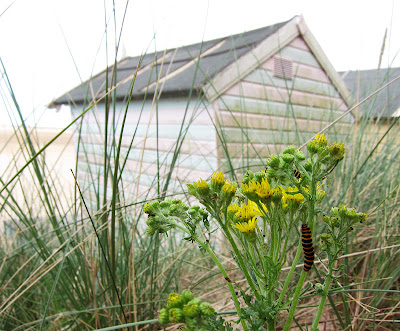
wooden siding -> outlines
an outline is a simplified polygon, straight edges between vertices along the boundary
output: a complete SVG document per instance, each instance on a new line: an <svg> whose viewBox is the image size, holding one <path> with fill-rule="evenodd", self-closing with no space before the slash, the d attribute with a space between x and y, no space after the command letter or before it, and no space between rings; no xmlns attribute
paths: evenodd
<svg viewBox="0 0 400 331"><path fill-rule="evenodd" d="M218 154L221 166L227 167L228 163L226 152L229 156L232 167L243 168L255 165L255 170L261 170L265 162L265 158L274 153L279 153L285 146L290 145L298 146L314 136L319 131L343 114L348 107L341 96L304 41L301 37L297 37L272 57L267 60L229 89L213 104L217 115L218 131L226 141L226 148L218 147ZM327 134L328 139L335 141L346 136L353 124L355 118L351 115L345 115ZM283 79L274 75L274 57L285 59L293 62L293 79Z"/></svg>
<svg viewBox="0 0 400 331"><path fill-rule="evenodd" d="M163 190L167 174L172 170L168 192L180 192L187 187L185 183L202 178L207 179L218 166L214 124L211 118L213 109L205 101L194 99L188 104L185 98L162 99L158 103L158 114L151 101L145 102L133 101L128 111L121 142L120 165L126 160L124 169L121 175L125 199L137 200L152 188L159 186ZM100 105L85 117L82 126L79 150L79 179L85 183L84 187L88 189L88 195L94 198L97 192L102 192L104 180L104 138L104 105ZM121 130L124 107L120 102L117 106L118 111L115 117L115 126L111 118L109 122L107 150L108 154L118 143ZM174 152L178 145L180 152L173 166ZM114 160L112 156L108 161L112 170L114 169ZM185 136L183 143L177 138ZM75 114L79 113L79 109L74 109ZM106 177L111 178L110 172Z"/></svg>

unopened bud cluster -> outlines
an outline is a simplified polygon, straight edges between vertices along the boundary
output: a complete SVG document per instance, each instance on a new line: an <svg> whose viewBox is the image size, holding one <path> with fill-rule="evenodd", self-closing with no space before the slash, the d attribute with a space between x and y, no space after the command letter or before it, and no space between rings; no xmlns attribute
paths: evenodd
<svg viewBox="0 0 400 331"><path fill-rule="evenodd" d="M215 311L209 302L205 302L195 297L191 291L185 290L181 294L175 293L170 293L166 307L160 310L159 317L159 324L178 323L185 323L186 327L184 330L192 331L197 330L208 330L209 324L209 318L213 315Z"/></svg>
<svg viewBox="0 0 400 331"><path fill-rule="evenodd" d="M188 222L194 226L201 221L203 221L207 218L208 214L207 212L198 206L194 206L190 207L186 205L180 200L167 199L161 202L154 201L145 205L143 211L149 216L146 222L147 226L146 232L150 235L157 233L164 233L173 228L177 221Z"/></svg>
<svg viewBox="0 0 400 331"><path fill-rule="evenodd" d="M317 134L314 139L307 144L307 148L313 158L315 158L317 162L321 164L321 166L318 170L315 175L318 180L325 178L333 169L344 157L345 153L345 148L343 143L334 142L333 144L328 144L324 134Z"/></svg>
<svg viewBox="0 0 400 331"><path fill-rule="evenodd" d="M334 247L340 248L342 244L343 239L347 233L354 230L354 226L358 223L363 223L366 218L366 214L357 211L353 208L348 208L344 205L339 206L331 208L331 216L323 215L322 219L328 226L328 233L321 234L320 238L322 243L321 249L329 253L333 253L335 249Z"/></svg>
<svg viewBox="0 0 400 331"><path fill-rule="evenodd" d="M217 212L222 208L227 207L231 202L235 195L237 188L237 184L233 182L226 181L223 173L215 171L209 182L207 182L201 179L199 181L191 183L187 183L188 190L189 194L194 196L205 206Z"/></svg>

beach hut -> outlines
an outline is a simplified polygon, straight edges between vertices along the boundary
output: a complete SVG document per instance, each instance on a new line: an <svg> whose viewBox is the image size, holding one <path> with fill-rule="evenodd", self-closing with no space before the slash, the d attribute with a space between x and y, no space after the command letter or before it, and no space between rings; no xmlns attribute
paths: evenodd
<svg viewBox="0 0 400 331"><path fill-rule="evenodd" d="M90 107L83 117L76 135L79 163L78 175L83 187L92 192L101 192L114 176L113 169L117 169L125 184L121 188L125 198L140 200L146 194L182 191L186 182L201 178L206 179L216 170L225 171L233 180L248 167L261 170L266 158L273 153L277 153L286 145L304 142L329 123L343 114L353 102L350 93L305 23L303 17L297 16L288 21L235 35L140 56L126 58L53 101L50 106L70 105L73 115L77 116ZM348 114L341 119L331 131L335 138L344 133L348 133L354 122L354 115Z"/></svg>

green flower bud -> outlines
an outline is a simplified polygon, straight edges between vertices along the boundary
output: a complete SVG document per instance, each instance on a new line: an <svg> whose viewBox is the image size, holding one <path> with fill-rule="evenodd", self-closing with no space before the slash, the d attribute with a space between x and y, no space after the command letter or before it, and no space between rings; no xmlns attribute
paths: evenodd
<svg viewBox="0 0 400 331"><path fill-rule="evenodd" d="M150 215L155 214L159 211L160 207L160 205L159 201L153 201L153 202L145 204L144 208L143 206L143 211L148 214Z"/></svg>
<svg viewBox="0 0 400 331"><path fill-rule="evenodd" d="M195 298L193 299L187 303L191 305L195 304L199 305L201 302L202 301L198 298Z"/></svg>
<svg viewBox="0 0 400 331"><path fill-rule="evenodd" d="M267 177L269 179L278 177L277 176L277 171L271 167L269 167L266 171Z"/></svg>
<svg viewBox="0 0 400 331"><path fill-rule="evenodd" d="M198 304L193 304L187 303L183 308L183 313L185 317L189 317L191 318L195 317L200 313L200 309Z"/></svg>
<svg viewBox="0 0 400 331"><path fill-rule="evenodd" d="M184 317L182 309L178 308L171 308L169 311L169 318L171 322L177 322L175 323L181 322L183 321Z"/></svg>
<svg viewBox="0 0 400 331"><path fill-rule="evenodd" d="M158 320L160 324L168 324L169 322L169 313L167 309L164 308L160 310Z"/></svg>
<svg viewBox="0 0 400 331"><path fill-rule="evenodd" d="M345 152L345 148L343 143L339 143L335 142L329 146L330 155L331 155L333 159L338 160L342 160L344 157Z"/></svg>
<svg viewBox="0 0 400 331"><path fill-rule="evenodd" d="M176 293L170 293L169 295L168 302L168 306L171 307L181 307L183 303L182 296Z"/></svg>
<svg viewBox="0 0 400 331"><path fill-rule="evenodd" d="M313 155L314 154L318 153L319 147L317 143L314 140L307 143L307 149L309 152L309 153Z"/></svg>
<svg viewBox="0 0 400 331"><path fill-rule="evenodd" d="M326 192L322 190L318 190L316 194L316 199L317 203L321 203L325 197L326 196Z"/></svg>
<svg viewBox="0 0 400 331"><path fill-rule="evenodd" d="M272 154L266 161L268 166L273 168L277 168L279 165L280 161L279 156L278 156L274 154Z"/></svg>
<svg viewBox="0 0 400 331"><path fill-rule="evenodd" d="M296 151L294 155L295 155L295 158L299 161L304 161L306 158L303 152L301 151Z"/></svg>
<svg viewBox="0 0 400 331"><path fill-rule="evenodd" d="M243 177L242 182L244 184L246 184L251 181L254 180L254 174L251 170L247 170Z"/></svg>
<svg viewBox="0 0 400 331"><path fill-rule="evenodd" d="M309 172L311 172L312 168L312 166L311 159L308 159L304 165L304 169Z"/></svg>
<svg viewBox="0 0 400 331"><path fill-rule="evenodd" d="M147 234L151 236L155 234L157 230L153 227L153 226L149 225L148 226L146 229Z"/></svg>
<svg viewBox="0 0 400 331"><path fill-rule="evenodd" d="M292 164L294 161L295 157L291 154L280 154L281 158L284 162L288 164Z"/></svg>
<svg viewBox="0 0 400 331"><path fill-rule="evenodd" d="M289 154L294 155L296 152L295 148L292 146L287 146L289 147L285 147L282 153L283 154Z"/></svg>
<svg viewBox="0 0 400 331"><path fill-rule="evenodd" d="M213 307L212 307L210 303L206 302L202 302L199 306L200 310L202 314L202 315L207 316L211 316L215 311Z"/></svg>
<svg viewBox="0 0 400 331"><path fill-rule="evenodd" d="M194 296L192 292L188 290L184 290L181 295L182 299L185 304L194 299Z"/></svg>

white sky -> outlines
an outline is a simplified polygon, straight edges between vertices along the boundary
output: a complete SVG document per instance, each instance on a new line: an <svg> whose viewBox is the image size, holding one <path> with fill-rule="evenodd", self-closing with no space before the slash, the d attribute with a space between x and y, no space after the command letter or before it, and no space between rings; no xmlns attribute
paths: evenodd
<svg viewBox="0 0 400 331"><path fill-rule="evenodd" d="M122 34L120 52L118 58L139 55L149 47L148 52L190 44L251 30L288 20L296 15L302 14L307 24L336 70L372 69L377 67L385 30L388 29L385 51L382 66L400 67L400 56L396 56L400 49L400 0L338 0L332 1L310 0L282 0L276 1L256 0L134 0L129 2ZM4 64L20 106L26 117L36 108L35 119L40 117L46 104L87 79L105 68L107 61L105 42L105 21L108 21L108 64L113 63L114 45L114 23L111 0L0 0L0 14L6 10L0 17L0 56ZM58 114L53 110L47 110L39 125L49 127L62 127L69 123L69 112L62 109ZM126 0L115 0L117 27L119 33ZM1 126L7 116L2 103L0 103Z"/></svg>

